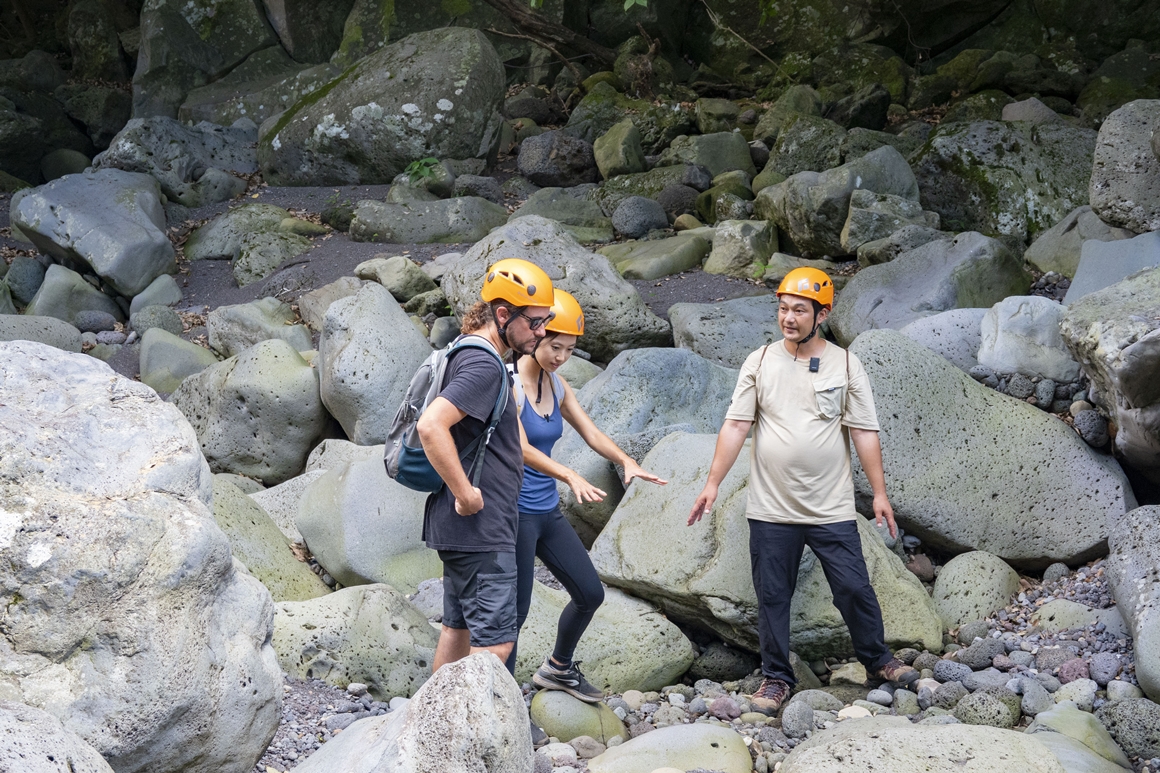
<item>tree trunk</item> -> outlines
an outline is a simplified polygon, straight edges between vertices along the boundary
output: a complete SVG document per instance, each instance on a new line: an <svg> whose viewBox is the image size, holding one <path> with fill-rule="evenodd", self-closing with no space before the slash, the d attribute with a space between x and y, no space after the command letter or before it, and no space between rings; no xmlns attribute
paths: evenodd
<svg viewBox="0 0 1160 773"><path fill-rule="evenodd" d="M584 37L563 26L543 17L530 9L526 0L483 0L505 16L509 21L530 38L547 43L551 46L562 47L581 53L588 54L604 65L611 67L616 60L616 52Z"/></svg>

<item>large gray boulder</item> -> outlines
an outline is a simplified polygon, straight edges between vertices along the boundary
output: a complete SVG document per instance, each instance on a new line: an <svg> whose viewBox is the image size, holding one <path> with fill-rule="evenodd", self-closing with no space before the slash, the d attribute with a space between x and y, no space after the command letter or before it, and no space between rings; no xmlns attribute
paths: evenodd
<svg viewBox="0 0 1160 773"><path fill-rule="evenodd" d="M68 175L25 193L12 207L12 221L40 251L51 256L58 262L82 272L95 273L119 294L129 298L142 291L160 274L176 272L175 252L166 235L166 225L157 182L145 175L115 170L100 170L77 175Z"/></svg>
<svg viewBox="0 0 1160 773"><path fill-rule="evenodd" d="M186 378L202 371L218 362L218 358L209 350L159 327L152 327L145 330L141 337L139 361L140 380L159 392L168 394L174 392Z"/></svg>
<svg viewBox="0 0 1160 773"><path fill-rule="evenodd" d="M718 132L709 134L676 137L667 149L660 154L659 165L695 164L705 167L712 177L731 171L743 171L751 177L757 173L745 138L738 132Z"/></svg>
<svg viewBox="0 0 1160 773"><path fill-rule="evenodd" d="M936 128L914 160L915 174L922 192L922 207L940 214L942 228L953 231L981 231L1005 239L1011 246L1021 248L1088 200L1088 185L1096 139L1095 131L1062 123L1034 125L989 121L965 123L951 122Z"/></svg>
<svg viewBox="0 0 1160 773"><path fill-rule="evenodd" d="M520 174L536 185L543 187L570 187L586 183L597 183L600 178L592 144L586 140L571 136L562 131L549 131L528 138L521 142L517 160L517 168Z"/></svg>
<svg viewBox="0 0 1160 773"><path fill-rule="evenodd" d="M332 4L322 4L304 0L261 0L267 16L285 51L297 61L317 63L328 61L342 42L345 23L348 15L355 4L355 0L345 0Z"/></svg>
<svg viewBox="0 0 1160 773"><path fill-rule="evenodd" d="M984 549L1017 567L1041 568L1059 560L1074 565L1101 554L1107 534L1105 516L1133 509L1136 500L1117 461L1092 449L1066 424L1031 405L986 388L926 348L891 330L872 330L861 335L849 348L864 364L872 386L881 432L887 489L900 524L928 544L950 553ZM855 464L855 490L860 509L868 512L872 492L859 465Z"/></svg>
<svg viewBox="0 0 1160 773"><path fill-rule="evenodd" d="M1160 268L1152 268L1104 289L1086 296L1069 307L1061 325L1061 336L1091 382L1089 397L1118 425L1114 446L1126 462L1152 480L1160 483L1160 390L1156 376L1160 361L1160 319L1155 311L1160 307Z"/></svg>
<svg viewBox="0 0 1160 773"><path fill-rule="evenodd" d="M343 589L323 597L278 603L274 626L273 645L284 671L301 679L319 679L342 689L352 682L365 684L373 697L384 702L398 696L410 698L430 676L437 635L425 617L397 590L388 585L376 584Z"/></svg>
<svg viewBox="0 0 1160 773"><path fill-rule="evenodd" d="M451 27L412 34L365 57L326 86L262 125L257 155L266 181L278 185L321 185L389 182L412 162L427 157L460 159L486 156L500 121L496 110L504 91L504 68L490 41L479 30Z"/></svg>
<svg viewBox="0 0 1160 773"><path fill-rule="evenodd" d="M496 229L474 245L448 269L441 283L454 312L460 316L477 301L487 269L501 258L521 258L532 262L545 270L555 286L574 295L585 311L586 328L581 347L598 360L607 361L626 349L667 345L671 340L671 331L667 323L648 310L636 289L620 276L605 257L593 254L579 245L563 226L539 216L522 217Z"/></svg>
<svg viewBox="0 0 1160 773"><path fill-rule="evenodd" d="M728 642L757 651L757 603L750 574L747 528L745 514L750 444L720 486L717 503L704 522L686 528L689 504L701 489L716 440L715 435L675 433L659 442L643 461L644 467L671 481L664 487L634 482L592 548L592 559L603 581L657 604L671 618L708 627ZM916 646L920 649L941 650L942 623L923 586L886 546L869 521L856 517L870 579L882 607L886 640L891 647ZM806 660L852 653L848 631L835 607L820 564L809 550L803 557L791 611L791 648ZM665 534L665 550L657 550L657 537Z"/></svg>
<svg viewBox="0 0 1160 773"><path fill-rule="evenodd" d="M48 316L26 316L11 314L0 314L0 341L32 341L48 345L66 351L80 353L82 347L80 331L71 325L57 318Z"/></svg>
<svg viewBox="0 0 1160 773"><path fill-rule="evenodd" d="M953 309L931 316L919 318L899 329L902 334L942 357L965 373L978 364L977 356L981 342L981 323L988 309L965 308Z"/></svg>
<svg viewBox="0 0 1160 773"><path fill-rule="evenodd" d="M118 376L104 363L32 342L0 343L0 503L7 525L2 548L3 584L22 591L10 598L1 645L4 665L0 674L5 696L48 711L95 748L119 772L177 773L181 771L244 773L251 770L273 736L281 714L281 673L270 645L274 609L268 592L231 558L229 543L210 512L212 478L189 423L149 387Z"/></svg>
<svg viewBox="0 0 1160 773"><path fill-rule="evenodd" d="M1160 117L1160 99L1133 101L1119 108L1106 118L1100 128L1090 178L1090 203L1094 212L1109 225L1122 227L1137 233L1160 230L1160 160L1152 150L1152 137Z"/></svg>
<svg viewBox="0 0 1160 773"><path fill-rule="evenodd" d="M189 207L197 207L230 199L244 191L246 186L245 178L258 170L252 135L244 129L218 126L204 122L189 128L172 118L157 116L144 119L134 118L114 138L109 147L92 161L96 169L116 169L147 174L155 178L168 198Z"/></svg>
<svg viewBox="0 0 1160 773"><path fill-rule="evenodd" d="M42 284L24 311L26 315L37 317L53 317L73 325L79 312L95 311L109 314L118 320L124 320L123 311L113 298L101 292L84 279L82 275L60 264L49 265Z"/></svg>
<svg viewBox="0 0 1160 773"><path fill-rule="evenodd" d="M327 595L332 591L307 564L291 551L289 541L267 513L225 475L215 475L213 485L214 493L213 512L215 520L229 540L232 554L269 590L274 602L303 601Z"/></svg>
<svg viewBox="0 0 1160 773"><path fill-rule="evenodd" d="M747 773L754 768L751 755L741 735L731 727L705 723L696 723L688 725L672 726L641 734L626 742L608 749L588 762L588 770L592 773L639 773L692 766L694 770L713 770L722 773Z"/></svg>
<svg viewBox="0 0 1160 773"><path fill-rule="evenodd" d="M355 208L349 231L352 240L363 242L404 243L457 243L478 241L494 228L505 223L508 218L507 209L477 196L465 196L450 199L402 204L369 200L359 201Z"/></svg>
<svg viewBox="0 0 1160 773"><path fill-rule="evenodd" d="M354 295L335 301L327 310L319 344L318 366L322 399L327 409L339 422L350 439L359 444L370 445L384 442L391 423L414 373L432 351L430 344L417 329L386 289L377 284L368 283Z"/></svg>
<svg viewBox="0 0 1160 773"><path fill-rule="evenodd" d="M718 303L677 303L669 307L668 314L673 326L675 346L689 349L713 363L724 367L738 369L755 349L783 338L777 319L778 301L776 295L768 294L733 299Z"/></svg>
<svg viewBox="0 0 1160 773"><path fill-rule="evenodd" d="M206 323L210 347L224 357L230 357L262 341L273 339L283 339L299 352L310 351L313 347L310 332L304 325L294 324L295 316L293 309L287 304L273 297L266 297L244 304L221 306L209 312Z"/></svg>
<svg viewBox="0 0 1160 773"><path fill-rule="evenodd" d="M261 342L233 357L211 366L183 380L171 399L195 428L203 453L214 471L245 475L269 485L280 483L302 472L308 454L321 437L329 422L319 392L319 375L289 343L278 338Z"/></svg>
<svg viewBox="0 0 1160 773"><path fill-rule="evenodd" d="M576 650L575 659L584 663L585 676L593 684L608 693L619 694L631 689L647 691L677 683L693 662L693 647L682 632L652 605L614 589L608 589L603 603L597 610ZM520 683L528 682L554 647L560 616L570 599L567 593L536 582L533 587L531 606L527 620L521 630L515 676Z"/></svg>
<svg viewBox="0 0 1160 773"><path fill-rule="evenodd" d="M881 194L890 194L914 202L919 201L919 188L913 172L901 154L891 146L883 146L850 163L820 173L808 171L795 174L783 182L763 188L758 194L754 204L756 216L776 222L781 238L789 240L789 244L783 243L781 248L806 257L841 256L849 252L843 247L841 235L849 214L851 195L855 190L862 189Z"/></svg>
<svg viewBox="0 0 1160 773"><path fill-rule="evenodd" d="M585 194L565 188L549 187L534 192L510 215L509 220L535 215L559 222L579 243L602 242L611 242L614 236L610 218L604 215L599 203L587 198Z"/></svg>
<svg viewBox="0 0 1160 773"><path fill-rule="evenodd" d="M345 586L384 583L404 592L414 592L421 581L442 575L442 566L436 552L426 547L422 539L424 508L427 495L404 487L387 476L382 460L382 446L376 446L374 458L333 466L307 486L298 503L295 525L321 566Z"/></svg>
<svg viewBox="0 0 1160 773"><path fill-rule="evenodd" d="M64 727L59 719L48 712L20 703L0 700L0 733L6 740L0 751L0 769L30 773L113 773L113 769L97 751L76 733Z"/></svg>
<svg viewBox="0 0 1160 773"><path fill-rule="evenodd" d="M1085 296L1111 286L1142 270L1160 266L1160 232L1152 231L1126 239L1106 242L1094 240L1086 241L1081 250L1081 256L1077 270L1064 298L1064 304L1072 304Z"/></svg>
<svg viewBox="0 0 1160 773"><path fill-rule="evenodd" d="M1098 217L1089 205L1084 205L1074 210L1050 228L1039 235L1024 254L1024 260L1043 273L1054 271L1069 278L1075 277L1080 263L1083 244L1088 241L1107 242L1130 238L1135 234L1126 229L1110 226Z"/></svg>
<svg viewBox="0 0 1160 773"><path fill-rule="evenodd" d="M1157 643L1160 632L1160 590L1153 579L1156 566L1160 565L1160 507L1153 505L1138 508L1117 518L1110 518L1109 555L1107 563L1108 581L1118 608L1129 626L1132 640L1136 647L1135 672L1140 686L1148 697L1155 701L1160 697L1160 648Z"/></svg>
<svg viewBox="0 0 1160 773"><path fill-rule="evenodd" d="M494 654L483 652L441 667L403 708L389 714L357 721L295 768L297 773L331 773L338 770L361 770L370 773L469 771L476 773L530 773L534 770L528 716L520 689Z"/></svg>
<svg viewBox="0 0 1160 773"><path fill-rule="evenodd" d="M1065 768L1051 751L1033 735L989 726L968 724L916 725L904 717L879 716L844 722L834 729L816 733L797 746L779 768L780 773L843 773L850 770L920 770L924 767L938 771L958 769L974 771L1005 770L1015 769L1029 773L1061 773L1089 768ZM931 768L930 760L946 761Z"/></svg>
<svg viewBox="0 0 1160 773"><path fill-rule="evenodd" d="M1046 378L1059 383L1068 383L1076 380L1080 373L1079 364L1073 359L1060 334L1060 325L1067 309L1060 304L1042 296L1010 296L991 307L984 315L980 326L981 340L978 356L979 363L999 373L1020 373L1027 376Z"/></svg>
<svg viewBox="0 0 1160 773"><path fill-rule="evenodd" d="M868 267L859 272L843 289L830 317L831 328L841 343L848 344L863 331L879 328L901 328L917 319L955 308L987 308L1011 295L1025 295L1032 281L1016 254L1000 241L975 232L961 233L953 239L929 242L886 263Z"/></svg>
<svg viewBox="0 0 1160 773"><path fill-rule="evenodd" d="M720 428L737 379L737 371L716 365L687 349L648 348L627 351L613 360L605 371L587 383L576 395L580 405L602 431L624 445L630 438L634 446L645 446L645 451L679 425L686 431L715 432ZM602 502L578 504L569 488L560 484L561 508L572 522L598 532L610 518L624 490L621 479L612 463L592 451L576 431L568 426L553 452L553 458L574 470L609 495Z"/></svg>

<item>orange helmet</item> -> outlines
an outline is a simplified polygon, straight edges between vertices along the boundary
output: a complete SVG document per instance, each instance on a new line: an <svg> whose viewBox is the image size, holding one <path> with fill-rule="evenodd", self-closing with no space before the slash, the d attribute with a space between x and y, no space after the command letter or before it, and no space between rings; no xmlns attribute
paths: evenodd
<svg viewBox="0 0 1160 773"><path fill-rule="evenodd" d="M553 303L553 285L547 274L539 267L529 261L508 257L497 262L487 271L481 293L482 300L489 302L499 299L520 307L533 306L551 307Z"/></svg>
<svg viewBox="0 0 1160 773"><path fill-rule="evenodd" d="M545 330L556 333L577 336L582 336L584 332L585 322L583 310L577 300L568 292L558 289L554 289L554 300L551 310L554 318L545 325Z"/></svg>
<svg viewBox="0 0 1160 773"><path fill-rule="evenodd" d="M833 282L827 274L819 269L807 267L802 267L790 271L782 280L776 293L779 297L784 294L789 294L812 299L828 309L832 309L834 294Z"/></svg>

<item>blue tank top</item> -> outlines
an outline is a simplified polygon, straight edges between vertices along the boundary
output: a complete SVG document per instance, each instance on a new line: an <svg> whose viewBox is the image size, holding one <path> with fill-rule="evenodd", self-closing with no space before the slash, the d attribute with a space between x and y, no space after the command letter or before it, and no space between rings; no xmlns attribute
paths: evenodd
<svg viewBox="0 0 1160 773"><path fill-rule="evenodd" d="M520 417L529 443L543 453L550 456L554 445L563 434L563 420L558 399L553 395L554 404L552 413L547 417L537 414L531 406L531 401L526 399ZM523 483L518 500L519 512L544 513L552 511L558 504L559 496L555 479L525 465Z"/></svg>

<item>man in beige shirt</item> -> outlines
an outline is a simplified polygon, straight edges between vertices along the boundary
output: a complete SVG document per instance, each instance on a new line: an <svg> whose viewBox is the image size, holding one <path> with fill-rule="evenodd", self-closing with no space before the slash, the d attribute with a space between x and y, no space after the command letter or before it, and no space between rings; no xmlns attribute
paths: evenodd
<svg viewBox="0 0 1160 773"><path fill-rule="evenodd" d="M688 521L690 527L711 510L721 482L735 462L751 428L755 425L746 513L750 529L751 568L758 605L758 630L764 680L751 702L765 711L777 712L796 684L789 658L790 607L804 545L809 545L823 566L837 606L850 631L856 655L871 674L899 685L913 684L919 673L894 658L885 645L881 610L869 579L857 530L849 442L853 443L874 493L873 506L878 524L887 523L892 536L897 534L891 505L887 499L875 409L867 375L859 359L816 335L833 305L833 282L824 272L809 267L791 271L780 284L778 321L785 339L754 351L744 363L717 444L706 485L695 502Z"/></svg>

